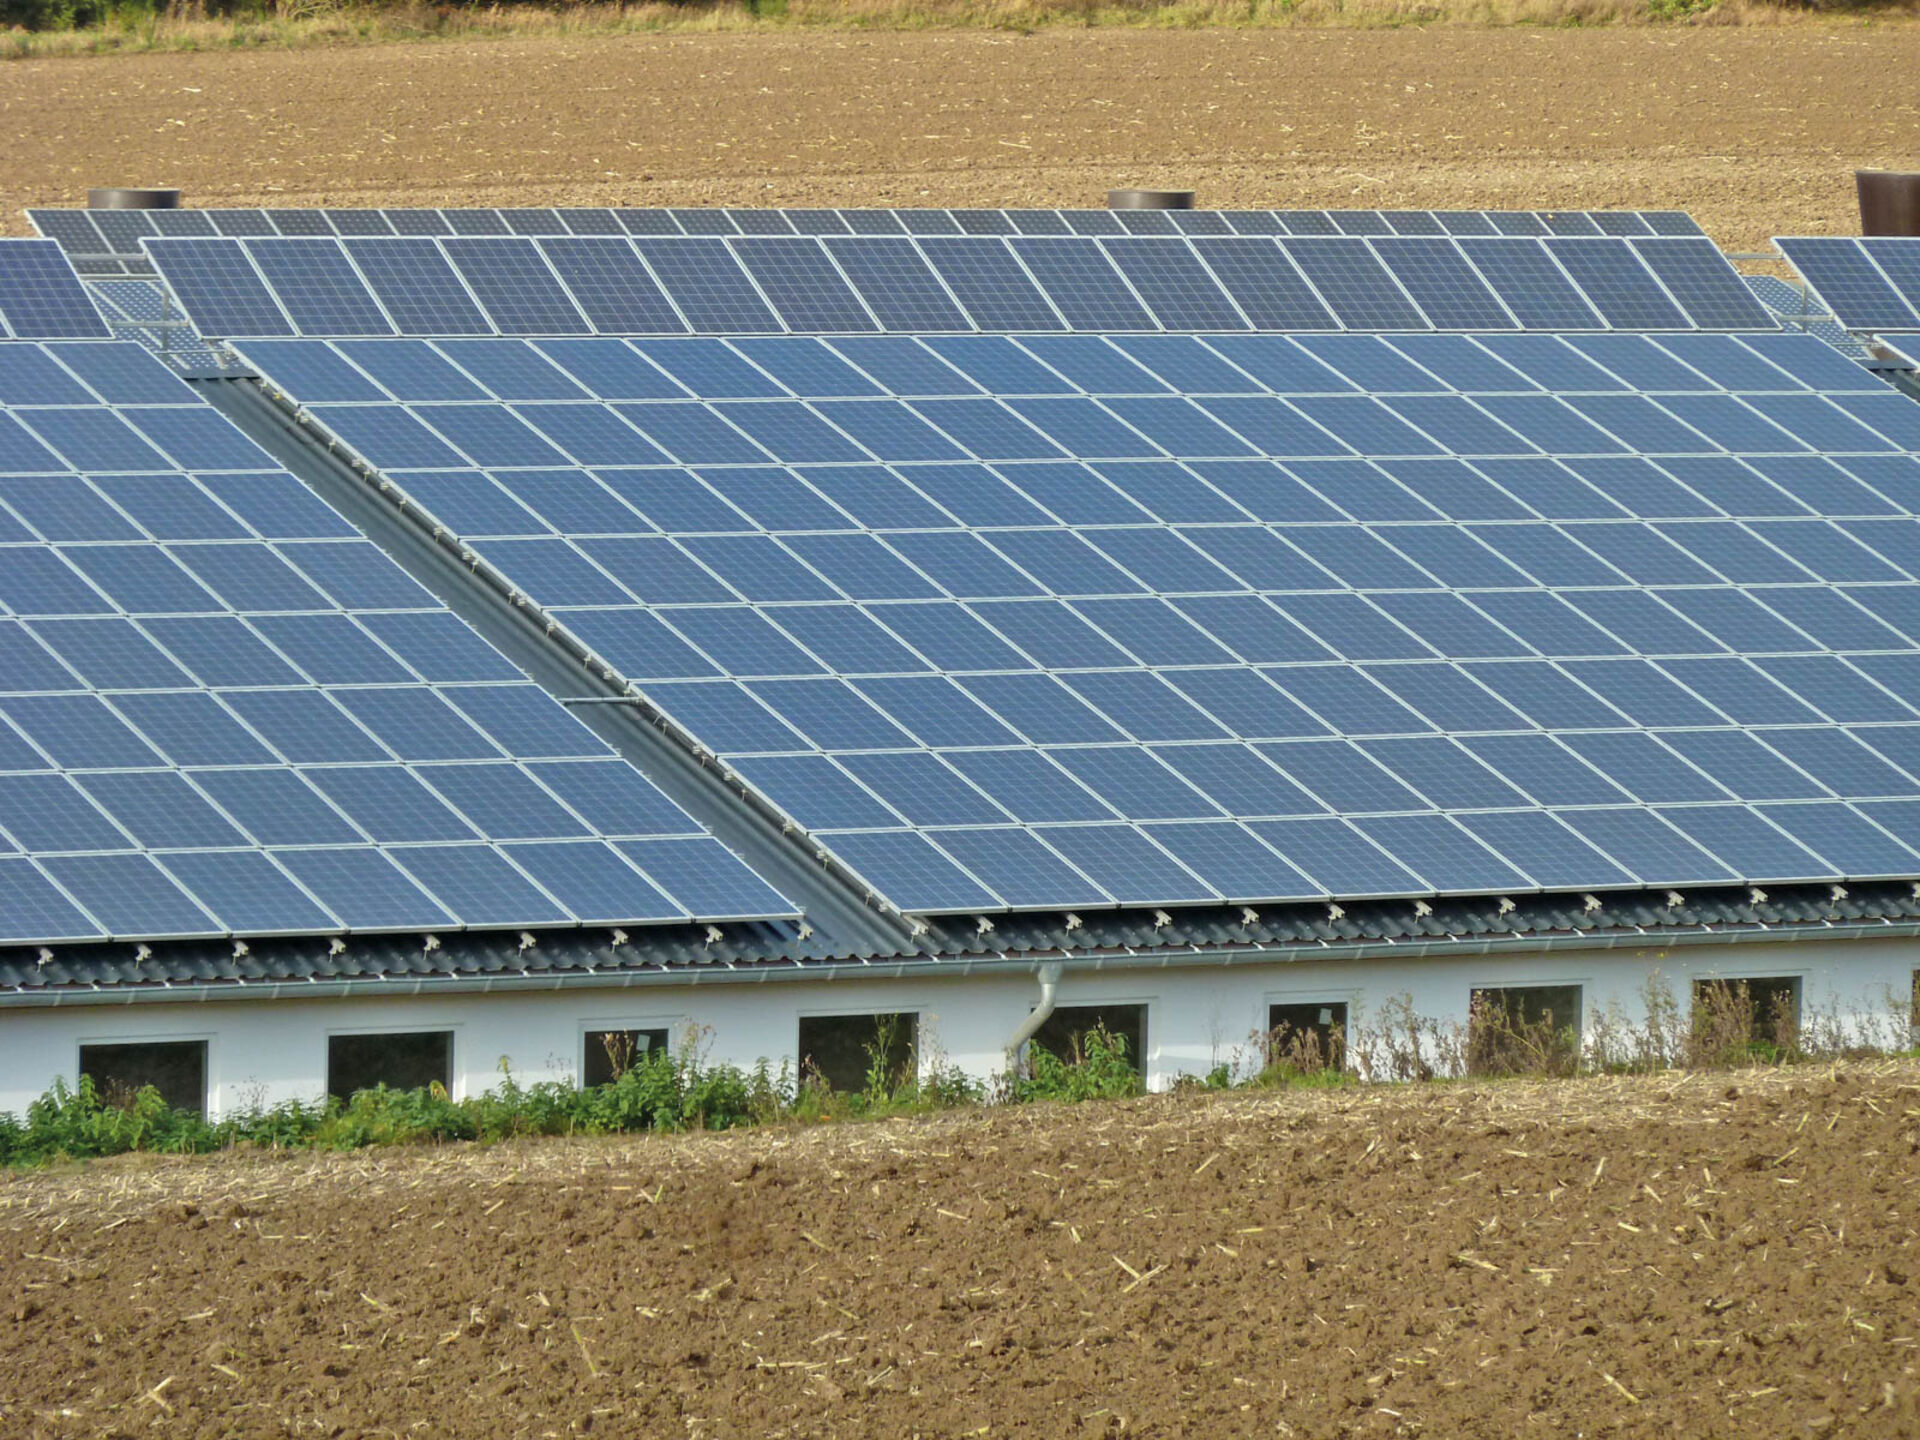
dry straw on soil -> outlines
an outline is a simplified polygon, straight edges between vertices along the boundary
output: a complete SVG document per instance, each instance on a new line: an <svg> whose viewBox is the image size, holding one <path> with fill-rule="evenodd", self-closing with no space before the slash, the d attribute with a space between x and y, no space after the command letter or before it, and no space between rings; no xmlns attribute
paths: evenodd
<svg viewBox="0 0 1920 1440"><path fill-rule="evenodd" d="M233 1435L678 1436L1321 1436L1378 1434L1839 1435L1907 1440L1920 1431L1920 1064L1884 1062L1757 1072L1146 1099L1110 1105L1005 1109L865 1126L417 1151L121 1162L0 1179L0 1334L7 1346L0 1433Z"/></svg>
<svg viewBox="0 0 1920 1440"><path fill-rule="evenodd" d="M1780 26L1845 18L1884 22L1920 17L1920 0L1839 0L1839 4L1788 0L684 0L680 3L613 4L571 0L550 4L436 5L403 0L259 0L259 8L243 15L212 13L198 0L172 0L160 6L129 5L101 21L73 27L0 31L0 58L148 51L183 51L458 39L576 37L665 32L737 32L788 29L992 29L1029 32L1049 28L1351 28L1422 26L1599 26L1653 24Z"/></svg>

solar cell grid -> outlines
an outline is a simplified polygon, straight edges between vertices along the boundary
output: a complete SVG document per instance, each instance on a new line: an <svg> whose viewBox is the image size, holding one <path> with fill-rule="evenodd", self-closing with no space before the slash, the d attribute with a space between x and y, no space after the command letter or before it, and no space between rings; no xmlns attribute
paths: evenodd
<svg viewBox="0 0 1920 1440"><path fill-rule="evenodd" d="M1246 328L1246 321L1190 247L1177 241L1138 238L1106 242L1103 248L1151 310L1162 328L1172 330L1234 330Z"/></svg>
<svg viewBox="0 0 1920 1440"><path fill-rule="evenodd" d="M735 252L780 314L789 330L819 333L869 331L877 328L870 313L818 241L811 238L745 240L735 245Z"/></svg>
<svg viewBox="0 0 1920 1440"><path fill-rule="evenodd" d="M23 899L0 923L5 939L28 941L305 932L400 925L573 923L792 913L757 878L353 530L137 346L102 344L0 347L0 374L38 376L0 393L0 420L53 436L73 465L39 485L10 461L0 467L0 787L0 838L21 854L9 882ZM516 756L614 772L654 806L617 825L590 821L549 766L535 776ZM709 849L700 909L644 869L647 851L618 847L657 836ZM559 842L605 881L592 907L567 908L536 883ZM455 869L478 867L499 881L481 900L431 879L412 843L458 841ZM162 447L131 450L142 430Z"/></svg>
<svg viewBox="0 0 1920 1440"><path fill-rule="evenodd" d="M309 335L392 335L393 326L340 247L322 240L283 239L250 242L245 249L300 332Z"/></svg>
<svg viewBox="0 0 1920 1440"><path fill-rule="evenodd" d="M237 244L217 239L152 240L151 258L166 270L167 282L189 318L203 335L291 336L297 333L244 251Z"/></svg>
<svg viewBox="0 0 1920 1440"><path fill-rule="evenodd" d="M1068 328L1032 278L1005 246L993 240L974 237L926 240L918 246L954 296L982 329L1043 331Z"/></svg>
<svg viewBox="0 0 1920 1440"><path fill-rule="evenodd" d="M1349 217L1374 239L1357 245L1329 222L1325 238L1301 237L1298 259L1312 271L1311 281L1270 242L1232 235L1224 224L1093 243L1059 234L1012 234L975 220L969 239L868 240L821 249L818 239L738 233L738 218L725 219L744 270L713 240L643 240L644 266L604 236L592 250L556 235L536 248L507 235L445 239L443 255L408 257L424 272L453 259L464 280L436 274L431 282L444 294L467 289L491 317L418 315L382 290L373 264L362 267L404 333L581 333L588 315L602 331L631 334L691 327L708 333L859 330L880 324L908 329L1179 329L1205 332L1243 328L1461 329L1540 328L1768 328L1775 323L1706 240L1643 234L1634 241L1663 278L1638 263L1627 241L1591 235L1549 242L1569 246L1555 262L1541 241L1406 234ZM181 270L183 286L209 289L209 269L234 270L234 258L163 250L160 263ZM367 322L325 307L352 309L343 298L323 299L306 333L352 333ZM232 305L200 308L227 334L266 315ZM333 272L329 284L358 290L346 263L315 251L307 266ZM274 277L283 287L314 289L319 280L288 272ZM1401 272L1403 293L1367 243ZM670 304L653 293L663 282Z"/></svg>
<svg viewBox="0 0 1920 1440"><path fill-rule="evenodd" d="M783 328L766 301L723 242L713 239L646 238L636 239L635 246L691 328L697 332L737 332L750 333L778 331Z"/></svg>
<svg viewBox="0 0 1920 1440"><path fill-rule="evenodd" d="M1278 242L1346 328L1368 330L1423 330L1431 327L1362 239L1330 238L1291 238Z"/></svg>
<svg viewBox="0 0 1920 1440"><path fill-rule="evenodd" d="M466 210L455 209L440 212L453 234L465 236L502 236L512 232L501 212L493 210Z"/></svg>
<svg viewBox="0 0 1920 1440"><path fill-rule="evenodd" d="M505 334L556 334L583 333L590 328L569 297L567 290L530 239L502 238L456 238L443 242L442 247L493 321L494 328Z"/></svg>
<svg viewBox="0 0 1920 1440"><path fill-rule="evenodd" d="M1695 325L1709 329L1743 330L1772 328L1775 322L1726 263L1717 248L1708 239L1670 238L1635 239L1633 249L1685 310Z"/></svg>
<svg viewBox="0 0 1920 1440"><path fill-rule="evenodd" d="M1602 238L1555 238L1544 241L1546 248L1579 285L1610 325L1624 330L1662 330L1687 328L1686 318L1658 285L1647 285L1648 271L1625 241Z"/></svg>
<svg viewBox="0 0 1920 1440"><path fill-rule="evenodd" d="M1437 328L1477 330L1510 328L1514 322L1504 305L1487 287L1456 246L1443 239L1407 238L1384 238L1374 242L1375 251L1430 320Z"/></svg>
<svg viewBox="0 0 1920 1440"><path fill-rule="evenodd" d="M1871 237L1864 239L1832 237L1785 237L1774 242L1823 302L1850 331L1920 330L1920 243L1905 237Z"/></svg>
<svg viewBox="0 0 1920 1440"><path fill-rule="evenodd" d="M691 508L661 508L669 471L637 471L632 503L664 531L644 557L590 538L549 540L600 578L584 591L529 553L471 536L480 551L640 682L704 674L753 681L753 726L735 705L685 713L687 724L856 870L908 910L1186 899L1624 883L1780 870L1862 873L1758 820L1757 804L1833 804L1848 865L1898 869L1909 854L1856 808L1920 785L1890 752L1911 721L1848 739L1812 684L1826 662L1860 677L1851 705L1884 693L1861 668L1920 640L1906 530L1844 534L1798 505L1762 469L1801 453L1792 403L1833 404L1800 388L1804 336L1758 335L1736 342L1420 336L1297 343L1275 336L1160 339L783 340L764 358L798 400L638 401L622 408L642 430L666 432L665 414L725 416L775 449L820 443L785 417L816 416L878 444L883 431L851 411L910 413L896 396L961 391L963 370L1006 401L916 400L917 423L990 464L860 459L779 471L741 457L710 462ZM1113 462L1124 435L1172 435L1148 405L1186 406L1165 384L1198 396L1254 454L1228 463L1175 447L1176 460ZM1249 805L1200 781L1195 749L1248 756L1276 779ZM975 837L1004 813L1041 867L1012 875ZM1283 820L1273 807L1327 804L1366 818L1359 830ZM1338 447L1309 414L1380 463L1315 461ZM758 507L777 475L805 505ZM879 393L851 400L841 356ZM496 470L533 504L533 471ZM1364 752L1309 740L1328 731L1365 739ZM1559 458L1515 459L1518 432ZM1045 767L1024 783L1000 774L1016 762ZM711 355L754 356L748 339Z"/></svg>
<svg viewBox="0 0 1920 1440"><path fill-rule="evenodd" d="M684 333L686 326L625 239L595 237L542 239L538 245L582 313L597 331L622 334Z"/></svg>
<svg viewBox="0 0 1920 1440"><path fill-rule="evenodd" d="M61 337L107 338L107 328L58 244L48 240L0 239L0 335L26 339Z"/></svg>
<svg viewBox="0 0 1920 1440"><path fill-rule="evenodd" d="M949 331L971 329L971 321L916 248L906 238L864 237L828 238L825 245L883 329L896 330Z"/></svg>
<svg viewBox="0 0 1920 1440"><path fill-rule="evenodd" d="M478 334L492 329L471 293L434 242L423 238L375 238L352 239L342 243L402 334ZM222 333L197 318L203 333ZM164 267L165 256L157 258Z"/></svg>

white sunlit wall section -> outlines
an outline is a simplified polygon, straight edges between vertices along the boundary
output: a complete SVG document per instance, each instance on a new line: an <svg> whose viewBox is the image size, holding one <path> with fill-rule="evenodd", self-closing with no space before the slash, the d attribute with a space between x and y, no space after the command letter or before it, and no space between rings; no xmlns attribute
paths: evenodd
<svg viewBox="0 0 1920 1440"><path fill-rule="evenodd" d="M28 941L653 921L791 915L792 906L158 362L134 345L102 343L0 345L0 941Z"/></svg>
<svg viewBox="0 0 1920 1440"><path fill-rule="evenodd" d="M253 344L246 356L327 429L821 842L907 911L1903 876L1920 870L1920 652L1920 409L1815 340L1778 336L1009 337Z"/></svg>

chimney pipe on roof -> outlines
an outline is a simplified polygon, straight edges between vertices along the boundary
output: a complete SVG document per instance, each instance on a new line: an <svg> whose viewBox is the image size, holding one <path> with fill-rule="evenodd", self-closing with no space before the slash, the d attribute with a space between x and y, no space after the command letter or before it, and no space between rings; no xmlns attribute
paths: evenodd
<svg viewBox="0 0 1920 1440"><path fill-rule="evenodd" d="M1194 207L1195 191L1183 191L1132 189L1113 189L1108 192L1108 205L1110 209L1190 209Z"/></svg>
<svg viewBox="0 0 1920 1440"><path fill-rule="evenodd" d="M1871 170L1856 171L1856 181L1863 236L1920 236L1920 174Z"/></svg>
<svg viewBox="0 0 1920 1440"><path fill-rule="evenodd" d="M179 207L180 193L178 189L154 188L105 187L89 189L88 209L173 209Z"/></svg>

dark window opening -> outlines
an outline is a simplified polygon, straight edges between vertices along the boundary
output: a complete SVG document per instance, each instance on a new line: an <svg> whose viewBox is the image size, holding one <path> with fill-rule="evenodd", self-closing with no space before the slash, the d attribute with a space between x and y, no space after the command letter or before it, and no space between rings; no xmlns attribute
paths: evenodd
<svg viewBox="0 0 1920 1440"><path fill-rule="evenodd" d="M395 1090L414 1090L437 1084L449 1091L452 1085L452 1031L339 1035L329 1037L327 1095L345 1100L357 1092L383 1086Z"/></svg>
<svg viewBox="0 0 1920 1440"><path fill-rule="evenodd" d="M1582 994L1580 986L1478 987L1471 993L1468 1038L1468 1070L1477 1075L1571 1074L1577 1068L1581 1050Z"/></svg>
<svg viewBox="0 0 1920 1440"><path fill-rule="evenodd" d="M1791 1052L1798 1042L1801 1013L1801 981L1799 977L1764 977L1735 980L1698 980L1693 985L1691 1025L1696 1050L1704 1054L1715 1054L1743 1046Z"/></svg>
<svg viewBox="0 0 1920 1440"><path fill-rule="evenodd" d="M203 1041L184 1042L126 1043L81 1045L79 1055L79 1074L91 1079L100 1098L109 1105L126 1106L141 1089L150 1086L157 1090L169 1108L205 1114L207 1044Z"/></svg>
<svg viewBox="0 0 1920 1440"><path fill-rule="evenodd" d="M881 1079L886 1090L895 1090L914 1076L916 1067L918 1015L912 1011L871 1014L803 1017L799 1021L798 1045L800 1072L803 1082L820 1083L839 1093L856 1093L868 1089L872 1080Z"/></svg>
<svg viewBox="0 0 1920 1440"><path fill-rule="evenodd" d="M1270 1004L1268 1018L1268 1063L1305 1074L1344 1069L1349 1006L1344 1002Z"/></svg>
<svg viewBox="0 0 1920 1440"><path fill-rule="evenodd" d="M1108 1005L1104 1006L1057 1006L1030 1041L1032 1045L1046 1050L1063 1061L1074 1063L1085 1058L1087 1037L1098 1030L1124 1045L1124 1059L1135 1071L1142 1071L1145 1049L1147 1010L1146 1005Z"/></svg>
<svg viewBox="0 0 1920 1440"><path fill-rule="evenodd" d="M653 1054L668 1049L668 1030L660 1029L591 1030L586 1033L583 1073L583 1086L593 1087L612 1083Z"/></svg>

